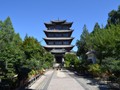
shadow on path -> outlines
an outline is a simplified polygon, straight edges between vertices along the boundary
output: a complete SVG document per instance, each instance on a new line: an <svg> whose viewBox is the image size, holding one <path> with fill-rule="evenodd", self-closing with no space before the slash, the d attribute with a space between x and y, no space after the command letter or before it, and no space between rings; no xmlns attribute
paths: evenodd
<svg viewBox="0 0 120 90"><path fill-rule="evenodd" d="M102 83L101 81L94 78L93 77L93 76L86 74L78 74L77 72L73 71L68 71L70 70L66 71L68 70L63 70L63 72L67 72L65 73L69 72L71 73L67 73L72 77L86 89L84 90L94 90L94 86L95 87L99 88L96 90L113 90L115 89L110 89L108 85L106 85L108 84L103 81ZM90 88L85 85L88 85L92 88L93 86L93 89L90 89Z"/></svg>

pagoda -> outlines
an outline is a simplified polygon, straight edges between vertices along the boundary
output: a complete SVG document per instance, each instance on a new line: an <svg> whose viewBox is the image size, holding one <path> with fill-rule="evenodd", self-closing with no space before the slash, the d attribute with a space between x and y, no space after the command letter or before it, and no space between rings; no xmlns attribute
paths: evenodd
<svg viewBox="0 0 120 90"><path fill-rule="evenodd" d="M53 20L55 21L51 21L48 23L44 23L44 24L47 29L45 30L44 31L44 32L46 36L47 37L43 38L47 45L43 47L48 51L51 52L54 56L55 57L54 60L56 63L64 63L64 55L66 52L70 52L71 50L71 49L75 46L71 45L71 43L74 38L72 37L71 36L71 35L74 30L70 29L73 23L74 22L66 22L66 20Z"/></svg>

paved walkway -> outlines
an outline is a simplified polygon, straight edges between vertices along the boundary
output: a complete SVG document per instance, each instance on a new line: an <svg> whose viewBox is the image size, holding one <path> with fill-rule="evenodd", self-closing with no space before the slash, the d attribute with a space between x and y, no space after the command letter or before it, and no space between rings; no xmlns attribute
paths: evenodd
<svg viewBox="0 0 120 90"><path fill-rule="evenodd" d="M28 87L28 89L37 90L43 90L45 88L46 82L47 84L49 77L50 79L50 76L53 72L53 70L50 70L48 71L43 75L32 85Z"/></svg>
<svg viewBox="0 0 120 90"><path fill-rule="evenodd" d="M60 70L62 71L59 70L55 72L52 78L47 90L85 90L75 79L70 77L67 73L64 72L66 71Z"/></svg>
<svg viewBox="0 0 120 90"><path fill-rule="evenodd" d="M87 84L91 82L91 81L86 79L82 77L76 77L73 72L71 72L67 70L50 70L48 71L36 81L33 85L28 88L28 89L37 90L99 90L98 85L93 85Z"/></svg>

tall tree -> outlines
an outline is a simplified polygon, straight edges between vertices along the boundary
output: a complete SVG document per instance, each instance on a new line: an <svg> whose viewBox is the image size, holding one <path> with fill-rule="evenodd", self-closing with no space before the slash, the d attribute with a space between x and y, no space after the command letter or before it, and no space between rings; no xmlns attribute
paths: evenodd
<svg viewBox="0 0 120 90"><path fill-rule="evenodd" d="M86 42L89 38L89 33L87 29L86 25L84 25L82 35L81 33L80 39L79 41L78 39L76 44L78 49L77 51L77 55L83 57L81 58L86 59L86 55L85 54L88 50L88 48L86 44Z"/></svg>
<svg viewBox="0 0 120 90"><path fill-rule="evenodd" d="M94 27L92 33L97 32L95 31L100 30L100 25L97 23L99 22L97 22Z"/></svg>
<svg viewBox="0 0 120 90"><path fill-rule="evenodd" d="M19 34L16 34L14 31L14 27L13 29L12 23L10 19L10 17L8 17L4 22L0 22L0 49L1 47L0 52L0 60L1 64L0 66L2 73L3 76L2 79L7 79L3 81L9 80L12 81L13 81L12 79L16 73L15 64L19 61L21 61L23 57L23 53L20 48L20 43L22 43L22 41L20 37L19 38ZM12 83L8 82L7 82L10 86Z"/></svg>
<svg viewBox="0 0 120 90"><path fill-rule="evenodd" d="M31 59L34 59L39 61L41 58L42 56L43 58L44 50L40 44L35 38L31 37L28 37L28 36L24 39L23 43L22 48L25 54L26 58L26 63L29 62L30 62ZM30 64L27 65L29 66ZM25 62L24 61L24 63L25 63ZM30 66L30 67L31 67L32 66Z"/></svg>
<svg viewBox="0 0 120 90"><path fill-rule="evenodd" d="M108 22L107 27L111 25L112 24L120 24L120 7L119 5L118 10L112 10L112 11L108 13L108 21L107 19Z"/></svg>

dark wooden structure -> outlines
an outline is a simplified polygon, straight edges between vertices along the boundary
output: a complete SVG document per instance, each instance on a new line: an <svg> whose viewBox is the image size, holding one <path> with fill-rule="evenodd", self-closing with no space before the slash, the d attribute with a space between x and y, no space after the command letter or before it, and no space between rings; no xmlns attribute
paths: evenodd
<svg viewBox="0 0 120 90"><path fill-rule="evenodd" d="M68 52L72 51L70 50L75 46L71 45L71 43L74 38L72 37L71 36L71 35L74 30L70 29L73 23L71 22L66 22L66 20L53 20L55 21L51 21L48 23L44 23L47 29L48 30L44 30L44 32L46 36L47 37L43 38L47 45L43 47L48 51L50 51L53 55L54 53L55 59L53 60L57 63L62 63L64 62L64 58L63 58L65 53Z"/></svg>

